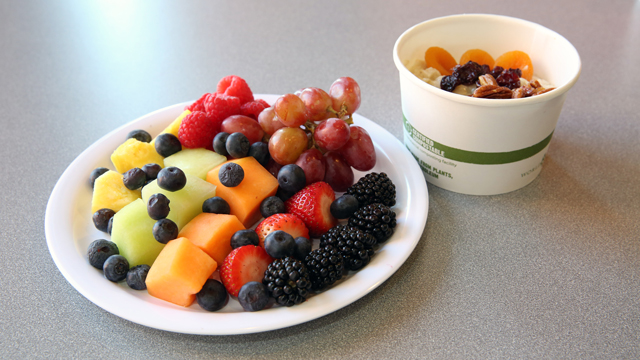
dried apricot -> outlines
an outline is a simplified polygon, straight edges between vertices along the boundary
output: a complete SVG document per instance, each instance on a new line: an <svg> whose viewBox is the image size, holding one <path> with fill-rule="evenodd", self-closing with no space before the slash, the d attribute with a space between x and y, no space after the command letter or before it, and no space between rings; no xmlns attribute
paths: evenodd
<svg viewBox="0 0 640 360"><path fill-rule="evenodd" d="M533 65L529 56L523 51L516 50L507 52L498 57L495 62L495 66L500 66L506 69L512 68L515 69L520 69L522 72L522 77L529 81L531 80L534 72Z"/></svg>
<svg viewBox="0 0 640 360"><path fill-rule="evenodd" d="M470 61L474 62L481 65L488 65L491 70L494 66L495 61L491 55L485 51L480 49L470 49L463 54L460 59L459 64L465 64Z"/></svg>
<svg viewBox="0 0 640 360"><path fill-rule="evenodd" d="M442 48L438 47L429 47L425 53L425 60L427 67L432 67L436 69L443 75L451 75L453 67L457 65L457 63L453 57L449 52Z"/></svg>

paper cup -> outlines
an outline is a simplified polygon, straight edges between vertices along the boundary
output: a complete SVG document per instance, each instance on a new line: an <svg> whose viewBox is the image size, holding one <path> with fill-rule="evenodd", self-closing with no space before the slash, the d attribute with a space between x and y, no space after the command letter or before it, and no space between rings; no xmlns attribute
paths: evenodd
<svg viewBox="0 0 640 360"><path fill-rule="evenodd" d="M399 71L404 128L404 143L418 161L428 182L445 189L465 194L482 195L501 194L519 189L530 183L540 173L544 158L558 120L567 92L577 82L581 69L581 61L575 48L562 36L540 25L519 19L494 15L470 14L436 18L416 25L403 33L394 46L394 61ZM438 46L448 50L456 60L468 49L483 49L496 58L507 51L520 50L530 55L534 68L534 75L553 84L557 89L540 95L518 99L490 99L474 98L448 92L427 84L409 71L404 64L411 60L424 58L425 51L432 46Z"/></svg>

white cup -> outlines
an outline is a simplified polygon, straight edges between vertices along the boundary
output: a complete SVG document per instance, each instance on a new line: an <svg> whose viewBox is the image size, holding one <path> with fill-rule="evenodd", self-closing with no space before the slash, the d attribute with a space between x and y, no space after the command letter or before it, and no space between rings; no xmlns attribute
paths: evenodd
<svg viewBox="0 0 640 360"><path fill-rule="evenodd" d="M530 183L540 173L545 155L568 91L577 82L581 69L580 57L571 43L559 34L540 25L520 19L495 15L469 14L437 18L417 24L403 33L396 42L393 55L400 77L402 109L404 120L404 143L418 161L428 182L445 189L465 194L482 195L501 194L519 189ZM517 99L484 99L454 94L425 83L406 68L405 63L415 59L423 59L425 51L432 46L443 47L457 60L468 49L483 49L496 58L507 51L520 50L530 55L534 68L534 75L553 84L556 89L540 95Z"/></svg>

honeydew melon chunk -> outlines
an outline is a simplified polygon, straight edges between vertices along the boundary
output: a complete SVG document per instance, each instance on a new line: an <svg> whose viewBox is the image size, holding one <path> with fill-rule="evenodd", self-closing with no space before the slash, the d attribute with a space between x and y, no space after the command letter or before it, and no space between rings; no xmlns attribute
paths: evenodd
<svg viewBox="0 0 640 360"><path fill-rule="evenodd" d="M114 215L112 228L111 239L118 247L120 255L124 256L128 260L130 267L143 264L151 266L165 245L155 240L152 231L154 225L156 221L150 218L147 212L146 202L141 199L137 199L121 209L119 212Z"/></svg>
<svg viewBox="0 0 640 360"><path fill-rule="evenodd" d="M144 165L154 163L164 167L163 157L156 152L154 145L136 140L133 138L128 139L113 152L111 156L111 160L118 172L123 173L135 167L142 168Z"/></svg>
<svg viewBox="0 0 640 360"><path fill-rule="evenodd" d="M196 148L194 149L184 149L164 159L164 163L166 167L178 167L185 172L196 176L206 181L206 176L208 171L228 160L226 157L205 148Z"/></svg>
<svg viewBox="0 0 640 360"><path fill-rule="evenodd" d="M189 114L192 112L188 110L184 110L173 122L162 131L158 134L158 135L166 133L170 133L178 137L179 128L183 119ZM151 141L151 144L155 146L155 141L157 137Z"/></svg>
<svg viewBox="0 0 640 360"><path fill-rule="evenodd" d="M180 229L195 217L202 212L202 204L207 199L215 196L216 192L216 186L189 173L185 173L187 180L185 187L183 189L173 192L159 188L156 179L142 188L142 198L146 204L150 196L157 193L161 193L169 199L170 212L167 218L175 222L179 229Z"/></svg>
<svg viewBox="0 0 640 360"><path fill-rule="evenodd" d="M141 190L130 190L126 188L123 182L123 175L118 172L111 170L109 170L97 178L94 184L94 188L92 196L91 212L93 213L103 208L111 209L115 212L117 212L133 201L140 198L141 194Z"/></svg>

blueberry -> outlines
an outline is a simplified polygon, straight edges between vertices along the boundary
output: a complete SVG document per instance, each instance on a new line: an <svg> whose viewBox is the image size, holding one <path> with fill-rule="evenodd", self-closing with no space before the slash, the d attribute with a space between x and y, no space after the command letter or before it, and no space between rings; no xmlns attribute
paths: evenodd
<svg viewBox="0 0 640 360"><path fill-rule="evenodd" d="M282 199L276 196L271 196L266 198L262 201L260 205L260 209L261 215L265 218L278 213L286 213L286 208Z"/></svg>
<svg viewBox="0 0 640 360"><path fill-rule="evenodd" d="M146 181L147 181L146 174L142 169L136 167L129 170L123 174L123 182L125 186L130 190L135 190L140 188L145 185Z"/></svg>
<svg viewBox="0 0 640 360"><path fill-rule="evenodd" d="M224 156L228 156L229 154L226 148L226 143L228 136L229 138L229 133L223 132L217 133L213 140L213 148L215 152L219 154Z"/></svg>
<svg viewBox="0 0 640 360"><path fill-rule="evenodd" d="M100 209L93 214L93 223L97 229L104 232L108 232L108 228L109 222L115 214L114 210L104 208Z"/></svg>
<svg viewBox="0 0 640 360"><path fill-rule="evenodd" d="M146 131L141 129L137 129L132 131L128 133L127 138L127 139L132 138L133 138L139 141L147 143L151 142L152 138L150 134Z"/></svg>
<svg viewBox="0 0 640 360"><path fill-rule="evenodd" d="M262 166L266 168L269 162L270 158L270 154L267 143L261 142L260 141L252 144L249 149L248 156L254 157Z"/></svg>
<svg viewBox="0 0 640 360"><path fill-rule="evenodd" d="M230 240L230 244L233 249L243 246L248 245L252 245L259 246L259 236L254 230L250 229L246 229L244 230L239 230L233 234Z"/></svg>
<svg viewBox="0 0 640 360"><path fill-rule="evenodd" d="M138 265L130 269L129 270L126 276L126 280L127 284L131 289L138 290L144 290L147 288L145 283L148 272L150 268L147 264L141 264L143 265Z"/></svg>
<svg viewBox="0 0 640 360"><path fill-rule="evenodd" d="M269 302L269 296L267 288L264 284L256 281L251 281L242 286L238 294L238 300L241 305L245 311L258 311L264 309Z"/></svg>
<svg viewBox="0 0 640 360"><path fill-rule="evenodd" d="M147 208L148 213L151 218L155 220L159 220L167 217L170 211L169 205L170 201L165 195L161 193L157 193L150 196L148 201Z"/></svg>
<svg viewBox="0 0 640 360"><path fill-rule="evenodd" d="M113 221L113 217L111 217L108 222L107 231L110 236L112 232Z"/></svg>
<svg viewBox="0 0 640 360"><path fill-rule="evenodd" d="M239 132L228 135L225 145L226 149L229 155L234 158L242 158L247 156L250 147L250 143L246 136Z"/></svg>
<svg viewBox="0 0 640 360"><path fill-rule="evenodd" d="M290 164L283 166L279 171L277 177L280 188L288 192L295 193L299 191L306 186L306 177L304 172L302 168L295 164Z"/></svg>
<svg viewBox="0 0 640 360"><path fill-rule="evenodd" d="M155 143L155 148L157 153L164 157L168 157L182 150L182 146L178 138L174 135L170 133L164 133L157 136Z"/></svg>
<svg viewBox="0 0 640 360"><path fill-rule="evenodd" d="M179 233L177 225L172 220L164 218L157 221L154 225L152 231L154 238L159 242L163 244L167 244L168 242L177 238Z"/></svg>
<svg viewBox="0 0 640 360"><path fill-rule="evenodd" d="M104 263L110 256L119 254L119 250L117 246L114 242L107 240L103 239L99 239L92 242L89 247L87 253L89 260L90 265L98 269L102 270Z"/></svg>
<svg viewBox="0 0 640 360"><path fill-rule="evenodd" d="M117 282L121 281L125 279L129 270L129 264L126 258L120 255L112 255L104 262L103 267L104 276L109 280L113 282Z"/></svg>
<svg viewBox="0 0 640 360"><path fill-rule="evenodd" d="M333 201L330 207L330 211L333 216L337 219L346 219L352 216L359 207L358 199L354 196L349 194L344 194L337 199Z"/></svg>
<svg viewBox="0 0 640 360"><path fill-rule="evenodd" d="M151 164L147 164L142 167L142 171L144 171L146 175L147 181L151 181L156 179L158 174L162 168L160 165L153 163L149 163Z"/></svg>
<svg viewBox="0 0 640 360"><path fill-rule="evenodd" d="M224 286L220 281L213 279L208 279L205 283L200 291L196 295L196 299L198 303L204 310L211 311L216 311L222 309L228 302L228 295L227 291Z"/></svg>
<svg viewBox="0 0 640 360"><path fill-rule="evenodd" d="M230 214L230 207L226 200L220 197L216 196L205 200L202 206L202 211L206 213L223 214Z"/></svg>
<svg viewBox="0 0 640 360"><path fill-rule="evenodd" d="M283 202L287 200L292 197L295 193L296 192L290 192L283 189L279 187L277 191L275 196L281 199Z"/></svg>
<svg viewBox="0 0 640 360"><path fill-rule="evenodd" d="M186 176L182 170L176 167L168 167L161 170L158 174L157 179L157 183L159 187L165 190L174 192L180 190L185 186L187 181Z"/></svg>
<svg viewBox="0 0 640 360"><path fill-rule="evenodd" d="M90 177L90 181L92 189L94 188L95 180L101 175L108 171L109 171L109 169L102 167L98 167L91 172Z"/></svg>
<svg viewBox="0 0 640 360"><path fill-rule="evenodd" d="M312 248L312 243L310 239L303 237L298 237L294 239L295 245L294 250L292 256L297 259L303 261L307 255L311 252Z"/></svg>
<svg viewBox="0 0 640 360"><path fill-rule="evenodd" d="M243 168L239 165L232 162L228 162L220 167L218 176L221 183L226 187L236 187L241 183L244 178L244 172Z"/></svg>
<svg viewBox="0 0 640 360"><path fill-rule="evenodd" d="M292 255L294 251L295 247L295 241L293 237L289 234L281 230L277 230L267 235L264 241L264 247L267 253L272 257L277 259L286 257Z"/></svg>

